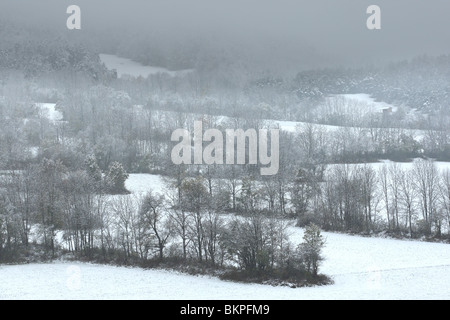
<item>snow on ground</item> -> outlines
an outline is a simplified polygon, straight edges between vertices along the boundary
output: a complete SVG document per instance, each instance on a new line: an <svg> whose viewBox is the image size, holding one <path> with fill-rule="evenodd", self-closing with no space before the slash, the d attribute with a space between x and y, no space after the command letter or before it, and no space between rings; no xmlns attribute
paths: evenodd
<svg viewBox="0 0 450 320"><path fill-rule="evenodd" d="M57 106L53 103L36 103L36 106L40 108L43 116L48 118L49 120L54 122L58 121L62 121L63 117L62 113L54 108Z"/></svg>
<svg viewBox="0 0 450 320"><path fill-rule="evenodd" d="M301 288L274 287L266 285L234 283L207 276L192 276L164 270L151 270L80 263L58 262L47 264L33 264L13 266L0 265L0 299L170 299L193 300L200 299L209 300L220 299L225 300L234 299L239 300L254 299L277 300L328 299L450 299L450 245L437 243L356 236L326 232L322 232L326 239L326 246L323 252L325 259L320 271L332 277L335 284L321 287ZM131 174L125 185L134 194L146 193L151 187L155 192L164 193L164 184L162 176L147 174ZM299 228L290 227L290 239L294 244L302 242L303 231Z"/></svg>
<svg viewBox="0 0 450 320"><path fill-rule="evenodd" d="M155 192L162 194L166 192L166 188L163 176L159 175L147 174L129 174L129 178L126 180L125 185L127 189L134 194L140 194L147 193L151 189ZM372 163L368 163L373 169L378 171L384 164L389 165L394 163L398 165L400 169L407 170L412 170L414 165L413 162L395 162L388 160L383 160L383 161ZM435 162L437 169L441 172L446 170L450 170L450 162L445 162L437 161ZM331 164L327 166L327 171L334 166L336 166L335 164ZM349 164L349 166L360 166L365 164Z"/></svg>
<svg viewBox="0 0 450 320"><path fill-rule="evenodd" d="M324 232L328 242L324 252L326 258L320 271L333 277L335 284L321 287L301 288L273 287L268 285L246 284L229 282L206 276L192 276L170 271L108 266L82 263L70 263L34 264L14 266L0 266L0 299L150 299L213 300L217 299L232 300L262 299L268 300L335 299L450 299L450 245L444 244L362 237ZM293 238L301 238L301 230L295 227Z"/></svg>
<svg viewBox="0 0 450 320"><path fill-rule="evenodd" d="M398 169L407 170L412 170L414 167L414 162L396 162L389 160L382 160L379 162L367 163L367 165L369 165L375 170L378 172L384 165L390 166L391 165L397 165ZM434 162L436 166L436 167L439 172L445 172L446 170L450 170L450 162L440 161L436 161ZM359 163L357 164L346 164L351 167L362 166L365 164ZM335 166L338 166L335 164L331 164L327 165L327 170L329 170ZM415 161L416 159L412 160Z"/></svg>
<svg viewBox="0 0 450 320"><path fill-rule="evenodd" d="M360 113L369 113L367 114L381 113L383 109L391 107L394 113L399 107L382 102L376 102L367 94L343 94L341 95L334 95L327 98L330 101L337 100L346 101L352 108ZM272 128L278 128L287 132L295 133L297 129L309 125L311 125L316 128L320 129L324 132L332 133L339 130L351 130L355 132L369 130L369 128L361 127L355 127L332 125L313 123L309 122L285 120L265 119L260 119L263 123ZM169 123L173 122L173 119L179 118L178 115L188 116L189 121L193 121L207 118L216 125L221 125L224 127L234 128L235 121L232 117L220 115L206 115L198 113L180 112L175 111L159 110L159 121ZM423 139L426 134L425 130L394 128L387 129L396 129L411 135L414 139L419 140ZM134 105L137 117L141 115L143 109L143 105Z"/></svg>
<svg viewBox="0 0 450 320"><path fill-rule="evenodd" d="M397 112L399 106L392 105L385 102L378 102L368 94L361 93L359 94L344 94L332 95L326 98L326 102L318 108L323 108L327 105L339 104L348 106L349 110L353 110L353 112L361 114L382 113L384 109L392 108L392 112ZM352 127L348 127L333 125L316 124L307 122L291 121L283 121L266 119L265 121L278 125L280 129L289 132L296 132L297 127L311 124L321 128L325 131L331 132L346 128L350 128L353 130L360 130L365 128ZM404 129L404 132L412 134L417 139L423 138L425 132L422 130Z"/></svg>
<svg viewBox="0 0 450 320"><path fill-rule="evenodd" d="M140 77L146 78L150 75L154 75L156 74L163 73L167 74L171 76L181 76L187 73L193 72L189 69L185 70L171 71L165 68L150 66L145 66L141 64L130 59L119 57L115 55L105 54L100 54L100 59L105 65L107 69L112 70L117 70L117 77L122 77L126 75L134 77Z"/></svg>
<svg viewBox="0 0 450 320"><path fill-rule="evenodd" d="M381 102L375 101L375 99L371 97L371 95L363 93L358 93L360 94L341 94L335 95L329 98L337 98L341 97L344 98L349 101L357 103L359 105L365 105L369 106L371 110L376 112L380 112L384 109L392 108L392 112L396 112L398 109L398 107L385 102Z"/></svg>
<svg viewBox="0 0 450 320"><path fill-rule="evenodd" d="M265 120L271 123L272 123L276 126L277 126L282 130L289 132L296 132L299 127L305 126L310 124L310 123L304 122L292 121L270 120ZM330 125L316 124L311 123L314 127L321 128L324 130L322 131L332 132L344 127Z"/></svg>
<svg viewBox="0 0 450 320"><path fill-rule="evenodd" d="M146 194L151 188L155 192L163 194L165 187L163 177L159 175L145 174L129 174L129 178L125 181L125 186L127 190L134 194Z"/></svg>

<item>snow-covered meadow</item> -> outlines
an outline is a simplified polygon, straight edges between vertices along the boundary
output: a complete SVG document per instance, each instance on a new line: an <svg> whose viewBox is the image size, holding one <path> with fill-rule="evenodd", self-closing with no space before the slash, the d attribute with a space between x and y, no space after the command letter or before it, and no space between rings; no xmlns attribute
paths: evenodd
<svg viewBox="0 0 450 320"><path fill-rule="evenodd" d="M372 38L360 30L381 28L379 6L354 8L329 0L328 11L317 5L267 5L263 3L231 5L185 3L115 6L109 1L107 14L102 5L72 5L65 11L44 4L0 5L0 248L0 300L231 300L450 300L450 46L442 23L450 7L431 5L431 11L408 0L389 9L390 21L406 22L403 7L408 7L408 19L429 26L412 38L397 29L393 35L375 30ZM224 280L209 268L213 262L224 267L228 279L269 276L276 278L258 284ZM296 288L294 283L318 274L328 285ZM259 179L257 168L278 168ZM312 222L323 229L324 247L316 228L305 227ZM176 154L186 165L192 157L195 165L176 167ZM225 155L227 159L207 168L206 163ZM306 314L295 301L294 317ZM232 266L240 267L249 274L233 273ZM336 18L359 23L335 23ZM314 263L320 248L320 268ZM167 311L178 311L173 301ZM345 317L352 311L336 310ZM278 282L287 275L290 282Z"/></svg>
<svg viewBox="0 0 450 320"><path fill-rule="evenodd" d="M234 283L207 276L193 276L166 270L146 270L139 268L131 268L62 261L52 263L19 265L0 265L0 299L197 299L258 299L281 300L322 299L450 299L450 245L446 244L382 238L373 238L334 233L324 232L327 242L324 252L325 259L320 271L332 277L334 284L320 287L300 288L276 287L265 285ZM166 73L172 76L180 74L162 68L146 67L130 60L108 55L101 55L102 60L108 68L117 70L119 77L126 74L130 76L146 76L157 73ZM162 194L166 192L163 178L157 175L145 174L130 174L125 186L134 195L143 195L151 189ZM395 113L396 107L380 102L375 102L369 95L338 95L328 99L346 99L356 105L363 106L370 112L382 112L383 109L392 107ZM42 103L38 104L43 116L54 122L62 121L63 115L55 108L55 104ZM292 132L305 123L299 122L267 120L283 129ZM291 241L295 244L302 242L303 230L293 226L289 229ZM450 168L450 164L445 162L436 162L438 169L443 170ZM339 126L321 126L328 131L338 130ZM412 169L412 163L400 163L401 168ZM375 169L379 169L383 162L371 164ZM220 121L227 121L229 117L219 116Z"/></svg>
<svg viewBox="0 0 450 320"><path fill-rule="evenodd" d="M345 235L325 232L327 243L324 253L326 258L321 270L333 278L334 284L326 286L303 288L275 287L266 285L234 283L207 276L193 276L165 270L151 270L80 263L57 262L49 264L35 264L12 266L6 265L0 266L0 299L145 299L212 300L216 299L227 300L265 299L270 300L331 299L450 299L450 248L448 244L431 243ZM291 228L293 241L302 237L301 229Z"/></svg>
<svg viewBox="0 0 450 320"><path fill-rule="evenodd" d="M145 78L151 75L160 74L166 74L170 76L181 76L186 74L192 72L192 70L183 70L171 71L165 68L152 66L145 66L137 62L130 59L119 57L115 55L105 54L100 54L99 56L101 60L109 70L116 70L118 77L141 77Z"/></svg>
<svg viewBox="0 0 450 320"><path fill-rule="evenodd" d="M304 288L274 287L269 285L234 283L207 276L193 276L165 270L146 270L142 269L60 261L46 264L4 265L0 266L0 299L171 299L192 300L199 299L208 300L219 299L223 300L236 299L240 300L253 299L282 300L321 299L450 299L450 248L448 244L354 236L343 234L324 232L326 243L324 251L325 260L320 271L332 277L334 284L328 286ZM164 193L164 182L161 176L146 174L131 174L126 183L127 188L135 195L145 193L151 188L156 192ZM303 230L292 226L289 230L291 240L294 244L302 242Z"/></svg>

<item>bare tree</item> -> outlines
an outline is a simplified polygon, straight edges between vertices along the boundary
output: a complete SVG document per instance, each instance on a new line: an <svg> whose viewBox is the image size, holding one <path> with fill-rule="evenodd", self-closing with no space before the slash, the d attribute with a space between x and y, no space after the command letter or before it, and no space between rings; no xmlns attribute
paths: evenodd
<svg viewBox="0 0 450 320"><path fill-rule="evenodd" d="M388 169L389 179L389 188L391 192L392 198L392 208L391 206L392 214L392 219L394 231L395 230L399 231L400 227L399 220L399 205L400 189L399 180L400 180L399 176L400 168L397 163L394 162L389 165Z"/></svg>
<svg viewBox="0 0 450 320"><path fill-rule="evenodd" d="M237 198L240 191L241 185L240 174L238 166L234 165L230 165L230 166L226 168L226 180L229 191L231 195L232 206L232 210L236 212L237 206Z"/></svg>
<svg viewBox="0 0 450 320"><path fill-rule="evenodd" d="M172 224L173 232L181 239L182 245L183 259L185 260L187 259L188 247L191 242L191 238L189 236L189 228L192 219L192 215L181 207L182 208L178 208L173 206L169 210L170 217Z"/></svg>
<svg viewBox="0 0 450 320"><path fill-rule="evenodd" d="M421 159L414 162L414 180L416 183L416 187L420 196L420 200L422 213L423 218L426 223L431 233L431 225L436 222L435 220L435 216L437 213L437 201L439 181L439 177L438 172L436 166L434 162L430 160L423 160Z"/></svg>
<svg viewBox="0 0 450 320"><path fill-rule="evenodd" d="M27 247L29 243L29 236L31 231L33 212L34 214L34 199L33 180L34 178L29 170L25 170L19 172L11 171L9 174L2 178L2 183L4 185L8 201L18 214L18 218L20 221L18 233L20 233L22 243Z"/></svg>
<svg viewBox="0 0 450 320"><path fill-rule="evenodd" d="M135 200L127 196L121 196L114 199L112 203L112 210L116 217L115 225L116 231L116 235L115 237L118 244L122 249L126 256L125 261L135 253L139 251L144 252L142 245L145 249L146 244L140 237L141 230L139 230L139 218Z"/></svg>
<svg viewBox="0 0 450 320"><path fill-rule="evenodd" d="M171 226L169 222L169 217L166 213L165 204L164 206L165 201L164 197L159 195L154 194L152 191L149 191L142 201L140 205L140 215L141 223L143 223L146 230L149 229L151 230L152 236L156 238L156 245L158 252L159 259L162 260L164 256L164 250L172 233Z"/></svg>
<svg viewBox="0 0 450 320"><path fill-rule="evenodd" d="M67 174L62 185L63 196L64 236L69 245L69 248L89 256L94 248L94 238L95 232L100 226L100 221L96 215L95 204L95 195L96 187L93 178L84 171L75 171Z"/></svg>
<svg viewBox="0 0 450 320"><path fill-rule="evenodd" d="M222 265L224 261L225 250L222 244L222 235L224 231L225 225L225 221L216 210L208 210L206 214L203 222L204 238L204 249L207 256L212 264L213 265L217 264Z"/></svg>
<svg viewBox="0 0 450 320"><path fill-rule="evenodd" d="M339 202L340 204L338 193L336 189L337 183L337 177L334 176L334 170L331 170L327 173L325 181L322 185L321 199L320 208L323 214L322 218L323 220L323 228L334 230L341 230L341 219L339 215L340 211Z"/></svg>
<svg viewBox="0 0 450 320"><path fill-rule="evenodd" d="M275 202L277 198L277 193L279 185L278 183L277 185L277 179L273 177L270 177L263 179L261 189L261 194L264 200L267 201L267 206L269 211L271 212L275 211Z"/></svg>
<svg viewBox="0 0 450 320"><path fill-rule="evenodd" d="M40 232L43 238L45 246L52 250L52 256L55 256L56 243L56 231L62 227L62 220L60 216L60 207L62 195L61 192L61 186L63 173L68 169L59 160L55 161L47 159L44 159L38 166L34 168L34 187L36 191L36 220L40 225Z"/></svg>
<svg viewBox="0 0 450 320"><path fill-rule="evenodd" d="M377 194L376 189L378 181L377 176L375 170L371 166L366 164L361 169L360 176L361 174L362 187L361 191L364 211L365 223L365 227L367 231L373 230L372 229L374 209L374 203L377 202Z"/></svg>
<svg viewBox="0 0 450 320"><path fill-rule="evenodd" d="M388 230L390 230L391 226L390 221L390 204L389 179L388 168L386 164L382 164L384 165L379 169L379 176L383 195L387 221Z"/></svg>
<svg viewBox="0 0 450 320"><path fill-rule="evenodd" d="M440 190L442 205L443 209L445 213L448 225L448 232L450 235L450 170L447 169L446 171L442 173L442 182L440 186Z"/></svg>
<svg viewBox="0 0 450 320"><path fill-rule="evenodd" d="M412 229L412 220L415 216L415 208L417 193L415 186L414 180L414 176L412 171L401 170L398 173L400 188L400 199L405 209L406 215L407 224L409 229L409 236L412 237L413 230Z"/></svg>
<svg viewBox="0 0 450 320"><path fill-rule="evenodd" d="M195 249L199 261L202 262L204 257L203 252L203 243L205 236L203 222L203 214L206 208L208 207L210 199L209 194L205 186L203 178L199 177L185 180L182 186L182 204L183 210L190 212L192 215L192 225L188 225L192 239L195 244L194 251Z"/></svg>

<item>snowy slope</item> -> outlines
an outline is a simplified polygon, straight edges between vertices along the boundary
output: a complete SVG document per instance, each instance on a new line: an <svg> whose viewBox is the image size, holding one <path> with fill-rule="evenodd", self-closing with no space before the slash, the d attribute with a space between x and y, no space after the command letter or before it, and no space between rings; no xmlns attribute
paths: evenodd
<svg viewBox="0 0 450 320"><path fill-rule="evenodd" d="M392 105L385 102L380 102L376 101L368 94L361 93L359 94L340 94L327 97L325 103L317 108L326 108L326 105L331 105L340 104L346 106L348 112L366 115L373 114L382 113L384 109L392 108L392 112L397 112L399 106ZM295 132L297 127L309 124L308 122L289 121L267 120L266 121L279 125L280 129L290 132ZM321 128L326 131L331 132L344 128L350 128L353 130L359 130L363 128L355 127L346 127L333 125L313 124L313 125ZM424 134L423 130L404 129L405 132L413 135L417 139L422 138ZM322 111L325 113L328 111Z"/></svg>
<svg viewBox="0 0 450 320"><path fill-rule="evenodd" d="M105 54L100 54L100 59L105 65L107 69L112 70L116 69L118 77L122 77L126 75L133 77L141 77L145 78L151 75L162 73L167 74L171 76L180 76L193 71L188 69L189 70L170 71L164 68L151 66L145 66L139 63L132 60L126 58L122 58L115 55Z"/></svg>
<svg viewBox="0 0 450 320"><path fill-rule="evenodd" d="M333 277L335 283L329 286L296 289L263 285L234 283L205 276L192 276L161 270L150 270L79 263L34 264L18 266L0 266L0 299L193 299L203 299L207 300L220 299L253 299L282 300L323 299L450 299L450 245L442 244L352 236L324 232L328 242L324 252L327 259L324 263L321 271ZM293 240L300 239L302 235L300 229L294 228Z"/></svg>
<svg viewBox="0 0 450 320"><path fill-rule="evenodd" d="M372 111L378 112L382 112L383 109L392 108L392 111L395 112L398 110L398 107L388 103L375 101L375 99L371 97L371 95L363 93L358 93L360 94L340 94L330 97L331 99L336 98L342 97L351 102L354 102L360 106L366 106Z"/></svg>

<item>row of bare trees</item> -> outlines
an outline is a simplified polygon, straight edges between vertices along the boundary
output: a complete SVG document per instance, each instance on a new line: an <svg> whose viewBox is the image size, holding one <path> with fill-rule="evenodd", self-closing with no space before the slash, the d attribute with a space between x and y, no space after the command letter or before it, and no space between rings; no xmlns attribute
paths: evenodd
<svg viewBox="0 0 450 320"><path fill-rule="evenodd" d="M106 252L121 252L125 261L155 259L162 261L168 258L176 258L182 261L196 261L201 264L224 267L235 266L253 274L270 273L274 270L297 270L294 272L306 272L317 277L319 265L322 259L321 252L324 242L317 226L308 226L304 242L296 247L290 242L288 229L291 224L279 215L264 215L255 210L239 216L225 215L216 195L209 192L205 178L199 177L187 178L179 185L173 180L169 181L167 193L163 196L151 191L144 196L134 198L129 196L116 198L110 202L111 208L108 219L103 221L102 234L108 238Z"/></svg>
<svg viewBox="0 0 450 320"><path fill-rule="evenodd" d="M105 182L92 160L87 158L85 170L70 171L61 162L45 159L39 164L22 171L3 173L0 194L0 251L5 255L21 246L27 247L31 243L41 243L54 256L56 249L62 245L68 250L90 256L99 250L105 258L112 253L120 252L124 259L175 256L185 259L194 258L201 262L221 265L233 251L242 265L247 265L247 259L254 262L254 258L239 258L241 250L225 250L224 243L232 246L242 230L252 228L244 223L264 224L268 230L276 229L281 232L271 244L279 248L267 250L272 265L279 259L284 237L280 218L298 217L298 224L304 226L313 222L325 229L366 233L388 231L412 237L423 236L442 236L450 232L450 171L439 171L433 161L417 160L407 169L398 163L384 164L377 169L370 165L352 165L312 166L299 169L290 177L278 175L258 180L251 176L243 176L238 166L230 167L228 177L216 178L209 171L200 169L200 175L193 177L180 166L178 173L168 180L168 192L163 197L153 192L142 198L135 195L110 194L112 189L104 187ZM226 212L236 212L253 217L245 223L238 219L231 223L223 217ZM124 174L111 174L117 170L111 169L106 175L118 176L123 184ZM254 241L258 247L261 241Z"/></svg>
<svg viewBox="0 0 450 320"><path fill-rule="evenodd" d="M339 164L329 165L309 163L305 162L300 169L292 170L291 176L281 172L276 176L260 178L237 166L232 166L226 169L228 174L220 178L211 178L210 171L199 169L204 175L206 189L216 200L224 211L247 213L256 212L263 214L274 214L299 218L299 226L313 222L328 230L333 230L368 233L386 231L413 237L425 235L439 237L450 232L449 170L439 170L436 163L431 160L418 159L411 163L403 164L393 162L382 164ZM180 168L174 179L180 186L188 174Z"/></svg>
<svg viewBox="0 0 450 320"><path fill-rule="evenodd" d="M306 197L306 202L301 206L297 206L300 224L312 219L326 229L359 232L386 231L400 233L411 236L440 236L445 232L450 233L450 218L449 205L450 175L449 171L439 171L435 163L428 160L416 160L408 170L398 163L384 164L377 169L370 165L334 165L328 168L323 182Z"/></svg>
<svg viewBox="0 0 450 320"><path fill-rule="evenodd" d="M271 272L276 269L302 270L317 275L319 252L311 253L293 245L289 239L288 228L290 224L274 211L269 215L262 214L258 206L245 206L244 215L225 215L224 210L231 207L231 196L225 201L218 184L209 185L207 180L200 176L183 178L178 185L176 179L167 180L167 192L163 195L150 191L144 195L106 194L101 181L95 179L95 175L89 174L89 170L70 171L59 161L45 160L40 164L21 172L10 172L2 178L0 229L0 260L15 260L14 254L24 249L30 252L42 248L53 258L58 257L62 249L84 258L123 263L138 263L150 260L165 261L169 258L175 258L179 261L192 261L211 266L235 266L250 272ZM248 194L244 182L239 190L246 198L239 196L237 202L253 201L254 194Z"/></svg>
<svg viewBox="0 0 450 320"><path fill-rule="evenodd" d="M245 213L256 212L263 214L275 214L287 217L298 217L300 226L313 222L328 230L333 230L368 233L386 231L413 237L425 235L439 237L450 232L449 197L449 170L439 170L436 163L431 160L418 159L411 163L402 164L393 162L381 164L339 164L327 165L305 161L299 169L290 168L291 176L282 171L278 175L262 178L251 174L251 170L238 166L230 166L224 169L228 173L223 176L214 176L211 172L213 168L196 170L203 175L205 186L209 194L215 197L215 203L219 204L224 211ZM174 174L173 180L179 187L188 176L188 171L179 168Z"/></svg>
<svg viewBox="0 0 450 320"><path fill-rule="evenodd" d="M283 246L287 251L290 246L286 231L288 224L278 217L266 217L255 212L247 217L237 217L225 216L216 195L211 195L208 190L206 181L202 177L187 178L178 186L172 181L168 184L169 189L165 197L151 191L144 196L137 197L131 196L120 196L110 201L109 219L104 220L102 232L105 237L108 251L112 252L118 249L126 255L126 259L138 258L144 260L151 258L162 260L166 257L176 257L186 260L195 260L201 263L223 266L227 262L235 262L245 269L259 269L274 268L282 260Z"/></svg>

